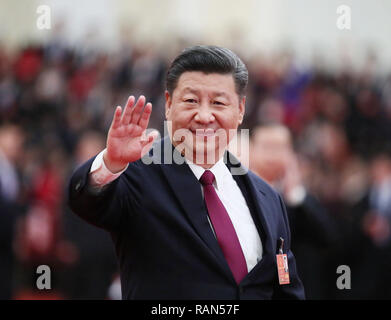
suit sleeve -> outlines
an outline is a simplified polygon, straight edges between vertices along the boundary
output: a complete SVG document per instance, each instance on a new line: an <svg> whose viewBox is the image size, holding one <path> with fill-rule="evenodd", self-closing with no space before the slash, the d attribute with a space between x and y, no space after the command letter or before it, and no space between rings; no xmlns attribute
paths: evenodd
<svg viewBox="0 0 391 320"><path fill-rule="evenodd" d="M111 232L118 230L125 220L132 213L132 201L127 190L126 182L123 176L121 176L106 186L98 192L94 191L90 182L90 169L95 157L77 168L71 177L68 188L68 203L73 212L86 221L96 226Z"/></svg>
<svg viewBox="0 0 391 320"><path fill-rule="evenodd" d="M290 281L290 284L280 285L278 281L278 274L277 276L273 299L298 299L300 300L305 299L305 294L303 285L299 277L297 270L296 263L294 255L291 250L291 237L289 224L287 212L285 205L280 195L277 194L280 205L282 212L283 217L287 235L287 239L284 239L284 251L287 255L288 261L288 265Z"/></svg>
<svg viewBox="0 0 391 320"><path fill-rule="evenodd" d="M333 245L338 239L337 229L334 222L327 211L314 196L307 194L301 204L296 206L290 207L288 204L288 213L291 230L294 230L293 235L294 235L293 239L307 239L315 246L322 248Z"/></svg>

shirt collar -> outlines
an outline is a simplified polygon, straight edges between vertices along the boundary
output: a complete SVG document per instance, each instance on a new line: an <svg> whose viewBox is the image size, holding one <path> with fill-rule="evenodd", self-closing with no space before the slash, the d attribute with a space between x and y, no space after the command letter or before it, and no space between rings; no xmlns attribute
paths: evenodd
<svg viewBox="0 0 391 320"><path fill-rule="evenodd" d="M223 157L221 157L219 161L215 163L212 167L207 170L209 170L214 174L215 178L214 185L217 189L217 190L221 190L223 188L224 182L225 177L230 173L227 167L224 162ZM186 163L187 163L195 176L196 176L197 180L199 180L206 169L205 169L200 166L193 163L189 160L185 158Z"/></svg>

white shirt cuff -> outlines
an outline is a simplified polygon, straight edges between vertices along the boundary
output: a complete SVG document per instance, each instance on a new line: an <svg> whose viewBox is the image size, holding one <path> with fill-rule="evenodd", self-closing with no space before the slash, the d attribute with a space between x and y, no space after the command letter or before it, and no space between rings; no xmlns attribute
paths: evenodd
<svg viewBox="0 0 391 320"><path fill-rule="evenodd" d="M106 150L105 148L104 150L99 153L94 160L91 167L90 172L91 185L95 187L102 187L108 184L118 178L128 167L128 165L121 171L117 173L112 173L106 166L104 162L103 155Z"/></svg>

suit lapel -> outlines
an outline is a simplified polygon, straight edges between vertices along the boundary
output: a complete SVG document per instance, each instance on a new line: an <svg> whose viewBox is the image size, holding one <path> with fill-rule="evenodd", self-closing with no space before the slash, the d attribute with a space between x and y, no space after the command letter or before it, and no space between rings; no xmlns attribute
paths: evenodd
<svg viewBox="0 0 391 320"><path fill-rule="evenodd" d="M236 174L233 175L234 180L236 181L246 201L263 243L264 254L269 252L270 248L271 250L273 246L269 243L271 238L271 229L268 221L272 214L271 210L268 203L272 200L267 198L267 191L257 185L252 175L249 174L247 169L243 166L241 164L237 158L227 151L226 156L226 165L232 173L232 168L236 167ZM241 171L238 170L239 167Z"/></svg>
<svg viewBox="0 0 391 320"><path fill-rule="evenodd" d="M257 185L253 177L249 174L247 169L241 165L241 164L231 153L227 152L226 155L226 162L227 166L232 172L232 168L236 167L236 169L241 168L242 172L233 176L239 187L240 188L249 208L262 242L263 250L263 254L262 258L243 280L250 280L256 276L257 272L260 268L265 260L270 254L274 255L272 239L275 239L272 236L269 220L273 213L268 203L272 200L267 198L267 192ZM240 171L236 170L236 174Z"/></svg>
<svg viewBox="0 0 391 320"><path fill-rule="evenodd" d="M250 282L254 281L259 275L259 271L267 259L274 258L275 253L273 249L273 244L272 242L274 238L272 235L269 220L273 213L268 204L268 200L265 192L258 188L250 175L246 174L243 178L247 187L247 192L242 190L242 192L245 196L247 203L253 202L251 206L249 205L252 216L262 240L263 252L262 258L247 275L242 281Z"/></svg>
<svg viewBox="0 0 391 320"><path fill-rule="evenodd" d="M207 210L202 196L201 185L189 167L185 162L182 164L178 164L173 161L172 164L162 164L161 167L164 174L172 190L195 230L199 236L211 251L216 259L220 267L224 269L230 280L234 281L232 274L210 226L207 216ZM171 149L175 157L180 157L179 153L173 146ZM167 152L168 150L163 151Z"/></svg>
<svg viewBox="0 0 391 320"><path fill-rule="evenodd" d="M269 253L273 246L270 242L272 238L271 232L271 228L269 223L269 219L272 214L269 204L270 199L268 200L265 192L257 187L255 183L249 174L248 174L243 177L248 187L248 191L247 193L251 199L249 201L253 200L253 204L254 210L252 214L255 215L255 219L259 218L261 229L260 231L264 233L263 237L264 247L265 253ZM246 193L246 191L243 192Z"/></svg>
<svg viewBox="0 0 391 320"><path fill-rule="evenodd" d="M165 150L159 156L162 170L172 190L195 230L199 236L213 254L218 264L224 271L231 281L235 281L223 254L213 233L207 217L207 210L202 196L200 183L194 175L189 167L186 163L179 164L174 161L170 164L164 164L164 153L172 152L176 159L182 157L179 153L173 146L169 140L164 143L164 139L170 139L166 136L162 141L161 150ZM272 211L269 206L266 192L257 185L253 178L235 157L230 153L226 151L225 158L225 163L230 170L235 167L243 172L239 175L237 170L233 176L244 196L249 207L255 224L262 240L263 250L263 256L261 260L250 272L243 280L250 280L256 276L257 271L263 263L266 257L270 254L274 254L273 249L271 229L267 217L272 216Z"/></svg>

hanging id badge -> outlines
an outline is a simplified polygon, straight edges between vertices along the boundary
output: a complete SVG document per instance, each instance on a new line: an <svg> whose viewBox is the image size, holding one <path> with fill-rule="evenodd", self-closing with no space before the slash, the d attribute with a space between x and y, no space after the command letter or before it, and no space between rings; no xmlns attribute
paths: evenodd
<svg viewBox="0 0 391 320"><path fill-rule="evenodd" d="M290 283L288 265L288 260L287 255L283 253L283 249L284 239L280 237L280 243L279 254L276 255L277 263L277 269L278 273L279 283L281 285L289 284Z"/></svg>

